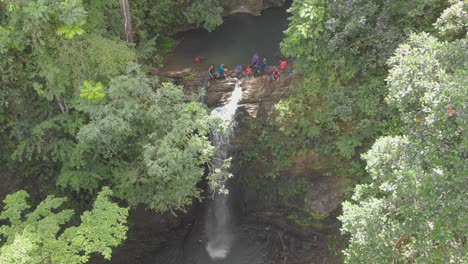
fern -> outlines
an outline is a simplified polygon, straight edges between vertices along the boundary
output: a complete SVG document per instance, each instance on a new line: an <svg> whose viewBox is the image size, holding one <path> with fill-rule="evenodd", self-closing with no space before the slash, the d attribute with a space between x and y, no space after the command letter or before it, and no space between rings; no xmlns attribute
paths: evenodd
<svg viewBox="0 0 468 264"><path fill-rule="evenodd" d="M85 80L81 89L80 90L80 97L84 98L93 99L100 99L105 97L105 93L102 92L104 87L102 83L100 82L93 84L92 82Z"/></svg>
<svg viewBox="0 0 468 264"><path fill-rule="evenodd" d="M84 22L86 21L82 20L77 23L69 26L68 25L64 26L61 27L57 29L57 34L62 35L67 39L71 39L75 36L78 35L82 35L86 32L82 29L82 26L86 23Z"/></svg>

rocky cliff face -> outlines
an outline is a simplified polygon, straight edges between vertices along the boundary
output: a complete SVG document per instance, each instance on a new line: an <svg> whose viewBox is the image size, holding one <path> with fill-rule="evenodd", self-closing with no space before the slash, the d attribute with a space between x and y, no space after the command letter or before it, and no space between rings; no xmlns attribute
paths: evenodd
<svg viewBox="0 0 468 264"><path fill-rule="evenodd" d="M330 169L340 165L335 163L332 157L320 156L313 153L295 155L291 165L280 173L292 181L301 182L303 191L299 198L292 199L281 197L274 193L263 193L257 190L244 189L244 203L247 210L259 211L268 210L274 207L293 208L298 209L299 214L302 214L301 219L295 219L300 222L305 220L319 221L327 217L338 208L346 188L346 184L342 177L324 176ZM256 122L267 117L274 108L276 103L287 96L290 86L300 77L295 74L288 75L283 73L280 81L275 81L264 75L256 78L248 77L241 77L243 93L243 97L240 102L238 112L246 114L242 118ZM230 97L237 79L231 78L220 80L207 80L205 73L195 73L188 69L158 73L164 80L177 82L184 85L187 96L203 93L205 97L201 98L210 108L214 108L224 103ZM253 177L262 173L263 168L251 162L244 165L242 173L246 178ZM240 127L234 143L241 148L252 143L244 130ZM287 186L290 182L285 181L274 188L292 188ZM262 133L257 130L252 133Z"/></svg>
<svg viewBox="0 0 468 264"><path fill-rule="evenodd" d="M280 7L285 5L289 1L285 0L220 0L220 4L224 9L224 15L228 15L236 13L249 13L253 15L260 15L261 11L267 8L272 7Z"/></svg>
<svg viewBox="0 0 468 264"><path fill-rule="evenodd" d="M251 77L241 76L239 78L242 82L243 96L239 104L239 108L248 112L251 117L256 117L259 109L266 112L273 110L275 104L282 98L286 97L288 93L288 89L292 82L296 79L297 75L291 75L283 74L279 81L271 80L270 76L264 75L255 78ZM222 104L228 99L235 87L236 78L228 78L221 80L207 80L206 73L195 73L189 68L186 69L155 72L163 81L169 81L184 85L186 95L204 94L202 100L208 107L213 108Z"/></svg>

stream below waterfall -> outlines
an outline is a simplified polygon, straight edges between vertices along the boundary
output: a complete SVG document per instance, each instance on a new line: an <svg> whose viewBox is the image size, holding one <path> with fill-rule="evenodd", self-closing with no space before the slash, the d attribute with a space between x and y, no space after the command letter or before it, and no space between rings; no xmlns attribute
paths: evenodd
<svg viewBox="0 0 468 264"><path fill-rule="evenodd" d="M180 264L262 264L269 263L270 248L269 241L271 235L268 226L259 226L253 227L242 222L238 213L234 211L231 199L233 198L231 194L225 194L216 192L212 198L205 199L204 210L198 214L197 218L186 237L178 243L162 249L153 259L151 263ZM234 117L242 94L241 82L236 79L236 85L226 104L217 108L212 111L213 115L218 117L224 124L224 131L212 130L212 143L215 148L215 158L212 162L217 169L222 167L222 160L228 158L229 148L235 125Z"/></svg>

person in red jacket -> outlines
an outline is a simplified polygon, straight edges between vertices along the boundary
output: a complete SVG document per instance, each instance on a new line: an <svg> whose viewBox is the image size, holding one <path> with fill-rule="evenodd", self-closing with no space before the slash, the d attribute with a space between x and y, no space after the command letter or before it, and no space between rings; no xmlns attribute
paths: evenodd
<svg viewBox="0 0 468 264"><path fill-rule="evenodd" d="M251 65L248 65L247 69L246 67L246 73L249 78L252 74L252 69Z"/></svg>
<svg viewBox="0 0 468 264"><path fill-rule="evenodd" d="M280 66L281 70L286 70L287 66L287 61L285 60L281 60L280 62Z"/></svg>
<svg viewBox="0 0 468 264"><path fill-rule="evenodd" d="M194 63L200 63L201 61L202 60L198 57L195 57L194 59Z"/></svg>
<svg viewBox="0 0 468 264"><path fill-rule="evenodd" d="M280 80L280 70L276 67L275 67L272 73L272 76L273 80L278 81Z"/></svg>

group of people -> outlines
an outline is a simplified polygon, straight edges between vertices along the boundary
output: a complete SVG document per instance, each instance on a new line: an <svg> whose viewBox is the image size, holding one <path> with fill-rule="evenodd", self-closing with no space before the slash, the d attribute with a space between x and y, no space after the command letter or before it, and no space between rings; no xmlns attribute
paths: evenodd
<svg viewBox="0 0 468 264"><path fill-rule="evenodd" d="M254 76L252 77L257 77L263 73L268 74L268 63L266 58L263 58L263 60L260 64L260 58L258 53L254 53L252 57L251 62L245 69L245 74L249 77ZM208 75L209 79L227 78L227 70L224 66L224 64L221 64L218 69L218 74L217 74L213 65L210 66L208 70ZM280 64L272 69L270 73L271 79L276 81L280 81L280 69L286 72L287 64L287 60L280 60ZM233 71L230 76L235 77L239 77L243 72L244 67L242 65L238 65Z"/></svg>

